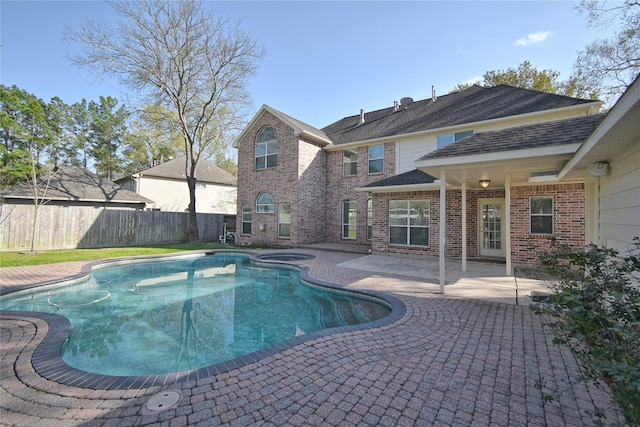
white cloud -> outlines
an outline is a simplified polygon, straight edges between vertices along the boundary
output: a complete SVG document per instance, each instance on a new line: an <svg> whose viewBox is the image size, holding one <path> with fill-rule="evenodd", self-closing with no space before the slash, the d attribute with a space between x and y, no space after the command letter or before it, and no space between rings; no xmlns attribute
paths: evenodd
<svg viewBox="0 0 640 427"><path fill-rule="evenodd" d="M530 33L526 38L522 38L516 41L515 46L526 46L531 44L538 43L542 42L547 39L551 32L552 31L542 31L544 32Z"/></svg>
<svg viewBox="0 0 640 427"><path fill-rule="evenodd" d="M476 84L480 84L483 78L482 76L478 76L470 78L463 82L463 84L467 84L471 85Z"/></svg>

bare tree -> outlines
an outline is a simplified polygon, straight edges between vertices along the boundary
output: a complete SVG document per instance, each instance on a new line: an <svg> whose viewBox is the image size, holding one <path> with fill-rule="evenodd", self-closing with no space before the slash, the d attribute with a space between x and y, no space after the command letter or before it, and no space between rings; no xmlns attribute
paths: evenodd
<svg viewBox="0 0 640 427"><path fill-rule="evenodd" d="M582 0L578 7L579 12L588 14L589 26L597 30L605 29L612 27L616 29L615 34L609 39L598 39L587 45L585 49L579 52L574 65L574 78L590 87L595 88L604 96L608 104L613 104L632 83L640 71L640 0L613 1L597 0Z"/></svg>
<svg viewBox="0 0 640 427"><path fill-rule="evenodd" d="M71 56L72 62L80 66L86 66L100 73L116 75L122 84L140 94L144 105L161 105L168 113L164 118L183 138L186 157L185 171L190 196L189 213L189 242L198 242L198 233L196 211L196 166L202 156L217 150L228 140L225 135L245 122L249 99L245 89L249 77L257 72L257 64L264 54L264 49L235 23L216 17L199 2L193 0L179 1L116 1L112 3L121 20L114 26L89 20L77 28L66 28L67 39L80 43L83 48L78 54Z"/></svg>

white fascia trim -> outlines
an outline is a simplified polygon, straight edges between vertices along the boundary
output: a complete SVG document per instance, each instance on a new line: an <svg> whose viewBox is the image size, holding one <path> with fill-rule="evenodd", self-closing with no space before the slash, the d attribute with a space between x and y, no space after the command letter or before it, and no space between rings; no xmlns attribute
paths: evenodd
<svg viewBox="0 0 640 427"><path fill-rule="evenodd" d="M316 135L303 130L296 127L292 126L294 129L294 134L295 136L299 136L301 135L306 137L314 141L324 144L328 145L332 145L332 141L328 139L322 138Z"/></svg>
<svg viewBox="0 0 640 427"><path fill-rule="evenodd" d="M418 191L439 189L441 181L437 180L430 184L415 184L392 186L368 187L361 187L353 189L357 192L382 193L395 192L403 192Z"/></svg>
<svg viewBox="0 0 640 427"><path fill-rule="evenodd" d="M523 119L545 115L551 112L560 112L576 110L584 110L586 115L594 114L602 105L603 101L594 101L594 102L548 110L540 111L518 115L503 117L481 121L472 122L427 130L366 140L356 141L323 148L328 151L353 148L354 147L379 144L381 143L398 141L401 139L431 134L448 133L454 131L476 127L480 125L493 124L509 121L516 119ZM525 126L517 124L509 127L514 127ZM562 120L565 118L559 118L556 120Z"/></svg>
<svg viewBox="0 0 640 427"><path fill-rule="evenodd" d="M267 110L271 111L267 105L263 104L260 109L259 109L251 120L245 127L242 131L234 140L231 147L238 149L239 147L239 143L244 137L250 128L251 129L260 116L261 117L264 111Z"/></svg>
<svg viewBox="0 0 640 427"><path fill-rule="evenodd" d="M465 164L469 164L524 159L534 157L543 157L555 155L574 154L582 143L574 143L555 146L534 148L518 150L512 150L500 152L493 152L461 156L455 156L426 160L418 160L414 163L416 168L439 166L452 166Z"/></svg>

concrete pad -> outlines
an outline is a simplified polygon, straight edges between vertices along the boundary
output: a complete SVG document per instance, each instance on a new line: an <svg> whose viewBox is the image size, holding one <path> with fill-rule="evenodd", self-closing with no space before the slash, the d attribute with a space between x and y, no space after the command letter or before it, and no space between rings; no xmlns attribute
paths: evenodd
<svg viewBox="0 0 640 427"><path fill-rule="evenodd" d="M532 302L531 297L531 291L548 292L550 288L548 282L532 279L518 278L506 275L506 269L504 264L487 263L467 261L467 272L462 272L462 264L460 260L448 259L445 264L446 274L445 294L447 295L520 305L528 305ZM429 257L416 257L372 254L354 259L338 264L338 266L360 270L418 278L424 279L428 283L439 284L439 264L437 258Z"/></svg>

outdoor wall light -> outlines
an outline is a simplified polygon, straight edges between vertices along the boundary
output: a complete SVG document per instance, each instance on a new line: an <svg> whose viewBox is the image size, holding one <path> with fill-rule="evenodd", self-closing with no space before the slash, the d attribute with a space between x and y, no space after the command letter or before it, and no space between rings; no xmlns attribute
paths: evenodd
<svg viewBox="0 0 640 427"><path fill-rule="evenodd" d="M489 180L479 180L479 184L481 188L486 189L490 186L491 181Z"/></svg>
<svg viewBox="0 0 640 427"><path fill-rule="evenodd" d="M589 171L589 174L594 177L600 177L608 174L609 168L609 164L606 162L596 162Z"/></svg>

